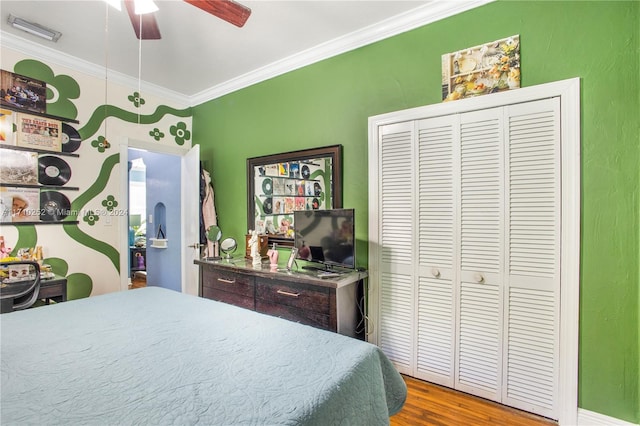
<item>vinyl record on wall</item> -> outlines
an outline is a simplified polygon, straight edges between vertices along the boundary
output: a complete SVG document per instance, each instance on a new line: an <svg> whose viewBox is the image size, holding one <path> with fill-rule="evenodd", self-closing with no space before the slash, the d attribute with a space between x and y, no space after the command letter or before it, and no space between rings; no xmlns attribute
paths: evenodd
<svg viewBox="0 0 640 426"><path fill-rule="evenodd" d="M71 204L68 198L60 192L54 191L41 191L40 196L40 207L41 211L40 220L49 222L52 221L60 221L67 217L70 210Z"/></svg>
<svg viewBox="0 0 640 426"><path fill-rule="evenodd" d="M310 175L310 170L308 165L303 165L301 169L301 174L303 179L309 179Z"/></svg>
<svg viewBox="0 0 640 426"><path fill-rule="evenodd" d="M62 132L61 136L62 148L62 152L71 153L76 151L80 146L81 142L81 138L77 130L68 124L66 123L62 123Z"/></svg>
<svg viewBox="0 0 640 426"><path fill-rule="evenodd" d="M71 170L69 165L61 158L53 156L43 156L38 159L38 179L40 184L45 185L52 185L61 186L66 184L69 180L71 176Z"/></svg>
<svg viewBox="0 0 640 426"><path fill-rule="evenodd" d="M272 202L272 198L270 197L268 198L266 198L263 204L263 210L265 214L272 214L273 207Z"/></svg>
<svg viewBox="0 0 640 426"><path fill-rule="evenodd" d="M266 195L271 195L273 191L273 189L272 180L269 178L267 178L263 180L262 185L263 193Z"/></svg>

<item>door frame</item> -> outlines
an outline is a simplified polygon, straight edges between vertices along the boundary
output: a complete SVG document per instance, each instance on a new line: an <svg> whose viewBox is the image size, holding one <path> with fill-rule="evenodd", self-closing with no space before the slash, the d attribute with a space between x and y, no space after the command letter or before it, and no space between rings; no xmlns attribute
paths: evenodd
<svg viewBox="0 0 640 426"><path fill-rule="evenodd" d="M120 149L120 193L123 198L127 200L126 205L127 211L129 207L129 171L127 166L129 148L138 149L160 154L165 154L183 157L193 148L189 146L180 147L176 146L166 146L143 141L127 137L124 137L119 145ZM120 255L120 291L128 290L129 280L129 268L127 267L129 260L128 229L128 214L119 217L120 241L119 247ZM185 289L184 281L181 286L183 293ZM184 244L181 253L185 251ZM184 273L181 274L184 280ZM182 194L182 186L180 190Z"/></svg>
<svg viewBox="0 0 640 426"><path fill-rule="evenodd" d="M200 194L200 182L201 178L200 163L200 145L195 144L181 156L181 188L180 192L181 200L181 242L181 289L182 293L199 296L199 267L193 261L200 258L200 219L201 215ZM190 185L195 180L199 181L197 185ZM197 200L197 203L192 203L191 200ZM197 215L198 219L194 220Z"/></svg>
<svg viewBox="0 0 640 426"><path fill-rule="evenodd" d="M560 277L562 287L560 299L560 321L559 398L558 421L560 425L572 425L577 423L578 409L579 306L580 266L580 143L581 139L580 116L580 77L569 79L468 99L407 109L369 117L368 124L369 171L377 170L378 154L379 128L390 124L483 109L553 97L560 97L561 133L561 159L562 163L561 180L561 242L560 261L562 265ZM379 342L379 279L380 273L378 260L380 251L379 224L379 195L378 180L369 175L369 272L367 340L375 345Z"/></svg>

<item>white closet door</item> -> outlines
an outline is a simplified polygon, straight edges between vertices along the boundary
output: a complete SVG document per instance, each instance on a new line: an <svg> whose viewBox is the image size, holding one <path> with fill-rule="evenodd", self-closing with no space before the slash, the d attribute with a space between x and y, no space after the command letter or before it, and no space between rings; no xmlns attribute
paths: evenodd
<svg viewBox="0 0 640 426"><path fill-rule="evenodd" d="M557 419L559 347L560 261L560 141L559 98L553 98L506 107L508 122L507 142L509 178L507 182L508 192L507 256L508 260L505 299L507 306L504 332L506 337L502 403Z"/></svg>
<svg viewBox="0 0 640 426"><path fill-rule="evenodd" d="M503 272L504 210L502 108L460 114L460 283L458 333L456 367L456 389L497 401L501 399L502 337L502 311Z"/></svg>
<svg viewBox="0 0 640 426"><path fill-rule="evenodd" d="M454 386L455 318L455 278L456 238L457 170L454 170L454 142L458 137L458 116L450 116L423 120L417 122L417 176L419 191L417 199L418 206L417 223L418 231L417 254L414 258L418 265L418 284L417 306L416 377L450 387Z"/></svg>
<svg viewBox="0 0 640 426"><path fill-rule="evenodd" d="M380 196L379 237L380 269L379 346L400 372L413 375L413 346L414 338L413 307L414 301L413 262L412 255L413 251L414 233L412 224L414 183L412 177L415 169L412 164L413 152L413 122L385 126L380 132L379 149L379 178Z"/></svg>
<svg viewBox="0 0 640 426"><path fill-rule="evenodd" d="M578 340L580 180L579 173L579 78L460 101L433 105L380 115L369 119L370 222L369 231L370 279L372 338L403 373L571 424L576 422Z"/></svg>

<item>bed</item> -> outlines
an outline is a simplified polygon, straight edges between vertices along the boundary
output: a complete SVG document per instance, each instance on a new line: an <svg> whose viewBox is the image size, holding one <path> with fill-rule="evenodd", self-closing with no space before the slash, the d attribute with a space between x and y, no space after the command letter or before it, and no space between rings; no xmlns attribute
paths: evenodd
<svg viewBox="0 0 640 426"><path fill-rule="evenodd" d="M376 346L348 337L221 303L155 287L146 287L0 315L0 347L1 378L0 421L2 425L52 424L123 425L129 424L174 425L383 425L389 423L389 417L401 409L406 397L406 384L391 363Z"/></svg>

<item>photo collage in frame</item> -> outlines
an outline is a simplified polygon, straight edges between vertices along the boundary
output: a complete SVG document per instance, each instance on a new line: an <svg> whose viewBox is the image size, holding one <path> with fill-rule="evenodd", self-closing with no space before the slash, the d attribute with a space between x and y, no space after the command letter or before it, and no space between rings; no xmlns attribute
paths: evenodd
<svg viewBox="0 0 640 426"><path fill-rule="evenodd" d="M255 229L260 233L281 235L289 238L293 238L293 212L301 210L314 210L326 208L324 181L325 169L325 159L299 161L271 164L257 167L255 175L256 201L257 212L255 223Z"/></svg>

